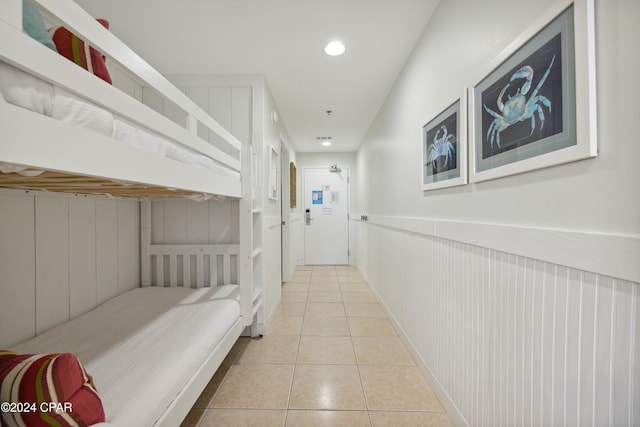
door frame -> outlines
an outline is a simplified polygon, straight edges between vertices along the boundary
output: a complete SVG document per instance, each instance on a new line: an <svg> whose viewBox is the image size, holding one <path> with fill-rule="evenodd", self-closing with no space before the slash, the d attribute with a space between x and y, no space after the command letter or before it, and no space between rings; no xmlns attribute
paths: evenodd
<svg viewBox="0 0 640 427"><path fill-rule="evenodd" d="M290 172L290 157L289 152L281 138L280 143L280 154L281 186L280 190L281 198L281 234L281 278L282 282L288 282L290 279Z"/></svg>
<svg viewBox="0 0 640 427"><path fill-rule="evenodd" d="M330 166L304 166L302 169L302 196L300 199L302 204L301 208L303 219L305 223L306 196L306 171L309 169L316 169L331 170L332 166L336 166L337 168L347 172L347 254L347 265L351 265L351 261L352 257L351 252L351 226L350 222L351 204L351 167L337 164ZM306 249L307 227L303 225L303 240L302 244L304 265L306 265Z"/></svg>

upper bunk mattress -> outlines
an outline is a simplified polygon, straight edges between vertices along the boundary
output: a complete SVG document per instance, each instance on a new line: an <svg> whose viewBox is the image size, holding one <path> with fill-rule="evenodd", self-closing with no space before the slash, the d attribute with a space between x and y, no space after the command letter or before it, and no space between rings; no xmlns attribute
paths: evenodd
<svg viewBox="0 0 640 427"><path fill-rule="evenodd" d="M207 157L197 153L148 129L143 128L59 87L53 85L6 63L0 61L0 98L9 103L55 119L68 124L88 129L146 151L176 160L186 164L201 167L239 182L241 174ZM0 163L0 172L23 172L22 168Z"/></svg>
<svg viewBox="0 0 640 427"><path fill-rule="evenodd" d="M19 353L75 353L93 379L104 406L107 421L119 427L153 425L197 371L225 335L240 318L240 306L235 296L236 284L221 287L196 289L147 287L133 290L120 295L77 318L51 329L32 339L15 346L12 350Z"/></svg>

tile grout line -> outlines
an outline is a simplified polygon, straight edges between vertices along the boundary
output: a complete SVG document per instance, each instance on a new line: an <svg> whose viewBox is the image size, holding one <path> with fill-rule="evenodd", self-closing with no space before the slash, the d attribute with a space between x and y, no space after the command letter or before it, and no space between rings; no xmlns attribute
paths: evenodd
<svg viewBox="0 0 640 427"><path fill-rule="evenodd" d="M324 290L316 291L311 289L313 277L313 270L306 283L307 287L307 293L304 303L304 310L302 313L302 321L299 329L294 335L289 332L283 335L290 335L297 336L297 346L293 365L293 369L284 416L283 426L287 425L291 411L346 412L360 412L360 409L316 409L304 408L292 409L291 405L294 388L294 383L299 365L303 365L300 362L300 354L304 328L309 318L307 309L312 298L309 292L327 292ZM354 340L352 324L349 322L349 318L368 318L368 315L352 316L348 316L347 313L344 293L349 292L343 289L342 284L338 276L338 289L344 314L346 321L347 333L351 343L351 348L353 352L361 390L365 405L364 411L366 411L369 427L373 426L373 422L372 415L377 412L385 413L384 409L373 410L369 407L369 403L367 395L365 391L361 369L361 366L391 366L406 367L402 365L375 364L371 365L367 364L361 365L356 348L356 340ZM220 382L208 406L204 409L204 413L212 409L211 405L215 399L223 385L228 381L230 371L240 359L242 352L238 352L234 357L231 366ZM395 411L389 410L385 412L418 413L443 413L447 414L446 410L442 411L424 410L415 410ZM318 363L309 363L304 365L309 365L354 366L347 363L330 364L316 362ZM202 420L206 418L203 415L194 426L202 426ZM371 291L366 280L362 283L365 285L365 290ZM373 302L368 300L360 303L379 304L377 300ZM388 323L389 319L385 312L383 317ZM316 276L319 285L323 284L321 279ZM326 276L332 282L332 273ZM275 408L261 408L264 409L275 410ZM296 281L296 283L304 283L301 281ZM359 301L351 301L351 303L356 303ZM326 301L315 301L320 303ZM309 337L314 337L314 335L309 335ZM291 422L295 419L291 417ZM346 283L349 283L348 278ZM363 335L367 337L370 335Z"/></svg>
<svg viewBox="0 0 640 427"><path fill-rule="evenodd" d="M308 290L307 295L305 302L305 309L303 315L303 323L298 336L298 346L297 344L296 354L294 362L294 369L291 382L287 404L287 413L285 417L285 423L288 416L288 413L291 408L291 400L296 371L297 371L299 354L300 352L300 346L302 338L302 332L304 324L306 317L306 312L308 305Z"/></svg>
<svg viewBox="0 0 640 427"><path fill-rule="evenodd" d="M309 287L307 287L307 295L305 301L305 308L303 314L302 326L301 326L298 337L298 343L293 367L293 371L290 384L287 402L287 406L285 412L284 422L283 427L286 427L290 410L291 412L291 402L294 384L295 379L298 365L298 359L300 350L300 346L302 338L302 330L303 330L306 317L307 305L308 301ZM309 285L310 287L311 274L309 280Z"/></svg>
<svg viewBox="0 0 640 427"><path fill-rule="evenodd" d="M358 359L358 355L356 351L350 324L349 324L347 316L347 325L349 332L349 336L351 340L352 348L354 355L356 367L358 374L361 389L365 405L365 409L367 414L367 418L369 422L369 426L372 427L373 425L371 418L371 413L368 400L367 395L365 391L361 372L360 367L360 363ZM346 308L345 310L345 316L346 314Z"/></svg>

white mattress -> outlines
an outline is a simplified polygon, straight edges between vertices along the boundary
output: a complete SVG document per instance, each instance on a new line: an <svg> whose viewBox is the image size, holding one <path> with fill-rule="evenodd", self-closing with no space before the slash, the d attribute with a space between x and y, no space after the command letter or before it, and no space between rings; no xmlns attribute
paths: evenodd
<svg viewBox="0 0 640 427"><path fill-rule="evenodd" d="M51 329L32 339L15 346L12 350L21 353L50 353L71 352L77 355L94 381L104 405L107 422L119 427L152 426L183 388L229 330L240 317L240 307L236 297L238 285L228 285L215 288L190 289L180 288L139 288L115 297L89 312L62 325Z"/></svg>
<svg viewBox="0 0 640 427"><path fill-rule="evenodd" d="M191 165L204 168L240 182L240 173L157 134L141 127L85 100L61 88L57 87L1 61L0 62L0 97L7 102L53 118L68 124L92 130L135 147ZM15 165L0 163L0 172L22 172L22 168L17 170Z"/></svg>

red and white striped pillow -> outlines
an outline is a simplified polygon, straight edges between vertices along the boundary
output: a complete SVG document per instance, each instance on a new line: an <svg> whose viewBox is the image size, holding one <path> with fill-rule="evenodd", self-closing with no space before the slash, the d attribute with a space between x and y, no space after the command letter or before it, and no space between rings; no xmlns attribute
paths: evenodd
<svg viewBox="0 0 640 427"><path fill-rule="evenodd" d="M62 426L87 426L105 421L105 413L100 399L91 378L84 369L77 357L71 353L51 354L20 355L9 351L0 350L0 402L3 406L0 416L1 425L9 427L22 426L36 427L57 425Z"/></svg>
<svg viewBox="0 0 640 427"><path fill-rule="evenodd" d="M108 71L105 60L102 54L79 38L64 27L58 27L53 34L52 39L59 53L78 65L92 73L108 83L112 85L112 80ZM107 20L103 19L97 19L97 21L109 30L109 24Z"/></svg>

